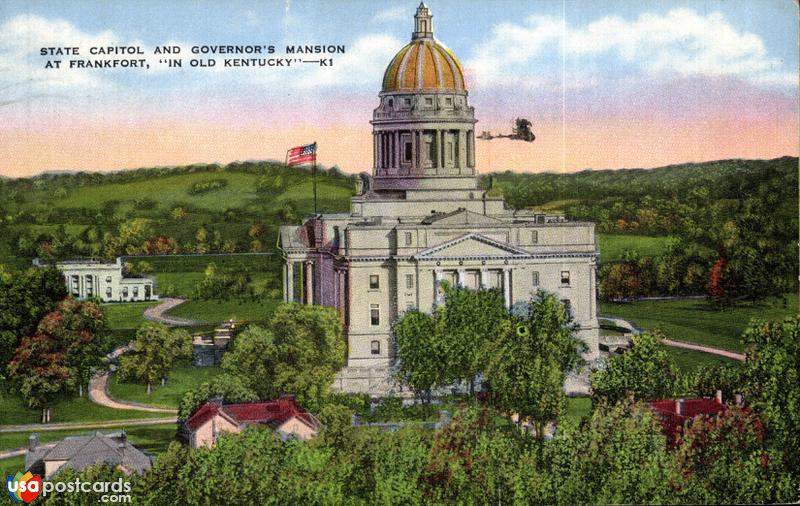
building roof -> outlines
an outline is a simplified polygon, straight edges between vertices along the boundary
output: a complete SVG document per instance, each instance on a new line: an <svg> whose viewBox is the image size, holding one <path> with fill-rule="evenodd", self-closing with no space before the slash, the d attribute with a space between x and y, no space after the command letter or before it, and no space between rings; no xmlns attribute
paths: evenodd
<svg viewBox="0 0 800 506"><path fill-rule="evenodd" d="M186 422L186 426L192 431L197 430L209 420L218 415L224 417L234 425L241 426L252 424L263 424L277 427L294 417L302 421L310 427L317 429L319 424L315 417L302 408L291 395L285 395L274 401L233 404L220 404L212 402L207 402L196 411Z"/></svg>
<svg viewBox="0 0 800 506"><path fill-rule="evenodd" d="M43 467L45 462L54 461L68 461L61 467L81 470L96 464L103 464L113 467L120 466L131 472L142 473L151 467L152 462L150 457L127 441L127 437L124 432L105 434L97 432L90 435L68 437L52 445L36 448L26 454L26 468Z"/></svg>
<svg viewBox="0 0 800 506"><path fill-rule="evenodd" d="M412 41L400 50L391 61L384 74L382 92L406 91L449 91L462 92L466 91L461 64L451 50L433 37L432 26L428 26L426 32L418 31L414 32ZM416 16L424 15L430 23L430 16L426 6L421 4ZM416 26L419 28L419 19Z"/></svg>

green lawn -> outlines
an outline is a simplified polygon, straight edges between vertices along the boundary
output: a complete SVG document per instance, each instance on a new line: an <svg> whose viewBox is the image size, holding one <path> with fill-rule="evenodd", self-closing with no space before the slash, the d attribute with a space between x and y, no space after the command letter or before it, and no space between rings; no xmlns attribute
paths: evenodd
<svg viewBox="0 0 800 506"><path fill-rule="evenodd" d="M701 366L730 365L743 365L743 363L738 361L719 356L697 351L670 347L665 347L667 352L672 359L682 372L687 373L694 371Z"/></svg>
<svg viewBox="0 0 800 506"><path fill-rule="evenodd" d="M562 417L574 419L579 421L590 413L592 405L591 397L567 397L567 404L565 412L564 412Z"/></svg>
<svg viewBox="0 0 800 506"><path fill-rule="evenodd" d="M219 322L230 319L252 321L263 321L268 319L280 301L272 299L263 298L255 301L226 300L210 300L188 301L169 311L168 315L208 322Z"/></svg>
<svg viewBox="0 0 800 506"><path fill-rule="evenodd" d="M16 474L17 472L24 471L24 467L25 455L4 459L0 460L0 475L4 480L6 476ZM7 494L5 491L3 495ZM5 499L6 501L9 499Z"/></svg>
<svg viewBox="0 0 800 506"><path fill-rule="evenodd" d="M127 410L118 410L97 405L86 398L75 397L75 398L60 400L51 409L51 423L66 422L83 422L108 421L149 418L163 418L170 415L164 413ZM0 425L8 425L40 423L41 419L41 410L28 408L21 398L7 393L0 393Z"/></svg>
<svg viewBox="0 0 800 506"><path fill-rule="evenodd" d="M690 299L634 302L628 303L601 303L601 315L611 315L630 320L646 330L660 327L668 338L702 344L737 351L744 351L739 337L752 318L776 320L797 312L798 299L796 294L787 294L788 303L785 307L781 301L772 300L755 304L744 304L730 308L720 308L702 299Z"/></svg>
<svg viewBox="0 0 800 506"><path fill-rule="evenodd" d="M145 451L156 453L163 451L174 438L176 433L176 423L145 426L133 426L124 428L130 440ZM0 451L19 448L27 445L30 432L20 432L0 433ZM76 429L74 430L43 431L38 432L40 442L45 443L59 440L69 436L91 434L96 430ZM122 429L115 428L95 429L103 433L115 432Z"/></svg>
<svg viewBox="0 0 800 506"><path fill-rule="evenodd" d="M186 298L191 298L197 285L204 277L204 273L202 272L163 272L154 274L157 284L159 294L163 296L172 296Z"/></svg>
<svg viewBox="0 0 800 506"><path fill-rule="evenodd" d="M148 395L146 391L146 386L142 384L122 381L115 374L109 384L109 391L112 397L116 399L143 403L166 408L177 408L185 392L217 376L222 371L217 367L195 367L188 363L180 363L170 372L168 381L165 386L158 385L154 387L152 394Z"/></svg>
<svg viewBox="0 0 800 506"><path fill-rule="evenodd" d="M620 234L609 234L599 233L599 244L601 256L601 260L605 263L622 260L625 250L634 250L638 252L640 256L658 256L664 249L669 239L667 236L651 236Z"/></svg>
<svg viewBox="0 0 800 506"><path fill-rule="evenodd" d="M562 199L558 200L550 201L540 205L530 206L534 209L542 211L551 213L564 214L566 206L580 202L578 199Z"/></svg>
<svg viewBox="0 0 800 506"><path fill-rule="evenodd" d="M146 321L143 316L145 310L158 304L158 302L134 302L124 303L111 303L103 304L102 307L107 319L108 325L110 329L133 329L137 328Z"/></svg>

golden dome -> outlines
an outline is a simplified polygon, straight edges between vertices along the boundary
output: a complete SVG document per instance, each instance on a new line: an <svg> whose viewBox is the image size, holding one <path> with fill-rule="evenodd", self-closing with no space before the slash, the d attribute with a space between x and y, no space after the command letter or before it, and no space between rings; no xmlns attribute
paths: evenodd
<svg viewBox="0 0 800 506"><path fill-rule="evenodd" d="M414 39L396 54L387 68L383 80L382 92L402 91L465 91L463 73L460 63L452 52L443 45L431 37Z"/></svg>

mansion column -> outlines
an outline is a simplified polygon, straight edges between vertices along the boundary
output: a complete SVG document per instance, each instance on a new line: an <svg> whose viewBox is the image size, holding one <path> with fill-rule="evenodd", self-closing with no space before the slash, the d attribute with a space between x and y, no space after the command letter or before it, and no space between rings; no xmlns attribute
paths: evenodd
<svg viewBox="0 0 800 506"><path fill-rule="evenodd" d="M482 289L486 289L488 285L487 280L488 282L488 273L487 269L483 268L480 270L480 274L479 287Z"/></svg>
<svg viewBox="0 0 800 506"><path fill-rule="evenodd" d="M506 308L511 308L511 289L510 285L511 277L511 270L505 267L502 271L502 279L504 298Z"/></svg>
<svg viewBox="0 0 800 506"><path fill-rule="evenodd" d="M295 278L294 269L294 261L288 260L285 266L286 281L284 294L285 294L284 298L285 302L294 302L294 282Z"/></svg>
<svg viewBox="0 0 800 506"><path fill-rule="evenodd" d="M466 277L466 273L465 269L458 269L457 272L457 286L460 287L464 287L465 285Z"/></svg>

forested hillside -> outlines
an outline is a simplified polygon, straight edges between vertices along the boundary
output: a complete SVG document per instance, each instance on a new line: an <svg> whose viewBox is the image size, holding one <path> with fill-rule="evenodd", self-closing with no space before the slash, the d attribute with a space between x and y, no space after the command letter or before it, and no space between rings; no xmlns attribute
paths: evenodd
<svg viewBox="0 0 800 506"><path fill-rule="evenodd" d="M594 221L600 233L639 236L644 243L656 236L670 236L660 254L643 255L633 247L616 262L604 262L602 292L607 299L621 299L647 295L707 293L720 302L782 294L796 287L798 263L798 158L784 157L772 160L731 160L672 166L654 169L589 170L571 174L524 174L507 172L483 177L482 184L496 194L503 194L510 205L517 208L536 207L563 212L568 219Z"/></svg>

